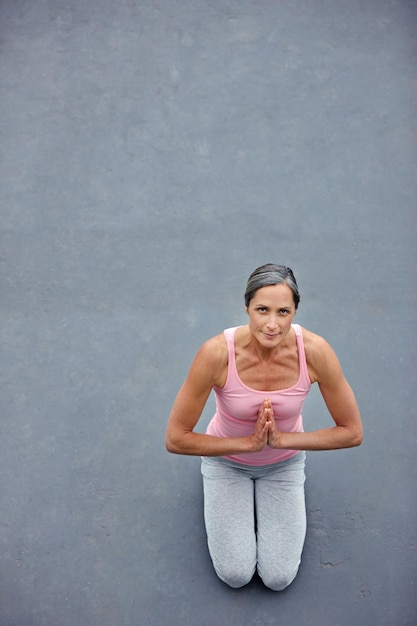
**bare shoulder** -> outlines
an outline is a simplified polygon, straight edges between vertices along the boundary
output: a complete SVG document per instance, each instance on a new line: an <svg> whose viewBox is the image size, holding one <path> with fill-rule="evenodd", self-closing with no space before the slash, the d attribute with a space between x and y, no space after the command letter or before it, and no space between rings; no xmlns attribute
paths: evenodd
<svg viewBox="0 0 417 626"><path fill-rule="evenodd" d="M314 382L322 382L330 376L341 374L341 367L337 356L330 344L321 336L314 333L308 330L303 327L302 330L306 359L311 381Z"/></svg>
<svg viewBox="0 0 417 626"><path fill-rule="evenodd" d="M193 373L204 378L209 377L212 385L221 386L225 380L225 371L227 374L228 358L228 350L225 335L222 333L211 338L204 342L198 351L195 358L191 369Z"/></svg>

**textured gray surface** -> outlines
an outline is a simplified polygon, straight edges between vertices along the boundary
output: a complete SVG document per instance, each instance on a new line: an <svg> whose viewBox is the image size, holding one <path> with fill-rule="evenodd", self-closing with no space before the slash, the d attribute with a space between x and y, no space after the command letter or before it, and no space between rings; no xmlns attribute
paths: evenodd
<svg viewBox="0 0 417 626"><path fill-rule="evenodd" d="M415 101L416 4L410 0L273 1L165 0L3 0L0 6L1 50L1 356L0 535L0 626L180 626L307 624L311 626L406 626L416 624L416 571L415 278L416 134ZM280 595L265 590L257 581L237 592L226 587L213 574L206 551L198 459L167 455L162 439L171 403L199 344L225 327L244 322L242 294L249 271L269 260L293 266L303 294L298 322L325 336L338 352L362 408L366 440L358 450L309 454L307 488L309 528L302 567L295 583ZM317 393L312 394L305 411L306 429L329 422ZM201 429L210 417L211 404L203 417Z"/></svg>

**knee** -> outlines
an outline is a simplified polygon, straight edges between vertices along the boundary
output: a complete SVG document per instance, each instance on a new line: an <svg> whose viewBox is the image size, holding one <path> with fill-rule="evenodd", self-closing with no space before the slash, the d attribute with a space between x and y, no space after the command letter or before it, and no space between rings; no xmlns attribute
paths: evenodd
<svg viewBox="0 0 417 626"><path fill-rule="evenodd" d="M291 572L276 572L272 571L264 572L258 572L265 586L274 591L281 591L288 587L294 580L298 572L298 567Z"/></svg>
<svg viewBox="0 0 417 626"><path fill-rule="evenodd" d="M222 565L222 567L215 567L216 574L222 581L228 585L233 588L239 588L244 586L250 582L253 577L255 571L255 567L238 566L230 564L231 565Z"/></svg>

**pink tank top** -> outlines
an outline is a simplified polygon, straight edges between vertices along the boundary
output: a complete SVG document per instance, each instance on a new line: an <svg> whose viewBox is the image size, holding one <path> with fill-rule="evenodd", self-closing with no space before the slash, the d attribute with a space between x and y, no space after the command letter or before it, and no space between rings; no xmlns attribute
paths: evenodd
<svg viewBox="0 0 417 626"><path fill-rule="evenodd" d="M295 332L299 359L299 377L297 383L290 388L276 391L261 391L250 388L241 381L236 368L234 339L236 328L225 329L224 333L228 347L228 372L226 382L223 388L214 387L216 402L216 411L207 428L207 434L222 437L236 437L247 436L253 433L259 407L265 398L269 398L272 404L277 426L279 430L287 432L303 432L302 414L301 413L304 401L311 387L306 360L301 327L297 323L291 326ZM266 446L262 451L251 453L243 453L223 457L239 463L256 466L272 464L290 458L299 452L298 450L276 450Z"/></svg>

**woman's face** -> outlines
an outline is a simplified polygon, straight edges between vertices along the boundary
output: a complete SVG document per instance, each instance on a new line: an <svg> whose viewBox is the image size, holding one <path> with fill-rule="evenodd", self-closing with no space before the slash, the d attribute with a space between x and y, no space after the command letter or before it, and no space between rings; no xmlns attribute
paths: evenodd
<svg viewBox="0 0 417 626"><path fill-rule="evenodd" d="M291 324L296 313L292 290L287 284L278 284L258 289L247 307L247 312L249 316L249 327L253 335L259 342L262 346L273 348L281 342L291 329Z"/></svg>

